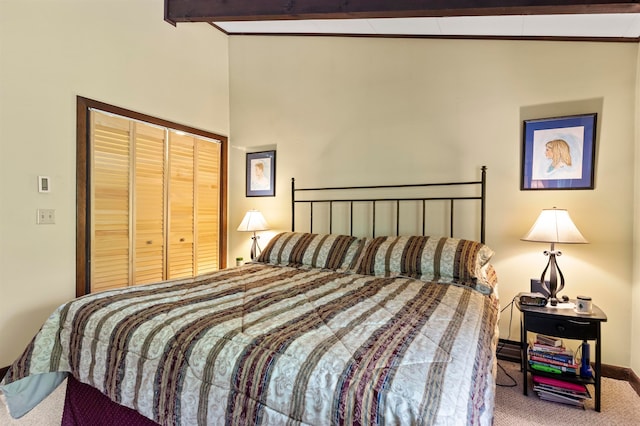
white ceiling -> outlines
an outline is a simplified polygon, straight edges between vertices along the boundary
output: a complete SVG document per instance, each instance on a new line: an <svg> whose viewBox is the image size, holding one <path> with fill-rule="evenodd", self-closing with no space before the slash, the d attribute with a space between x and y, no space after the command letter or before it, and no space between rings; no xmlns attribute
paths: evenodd
<svg viewBox="0 0 640 426"><path fill-rule="evenodd" d="M230 34L333 34L391 36L398 35L423 36L536 37L640 38L640 13L623 13L619 14L528 15L441 17L351 19L252 21L214 22L214 24Z"/></svg>

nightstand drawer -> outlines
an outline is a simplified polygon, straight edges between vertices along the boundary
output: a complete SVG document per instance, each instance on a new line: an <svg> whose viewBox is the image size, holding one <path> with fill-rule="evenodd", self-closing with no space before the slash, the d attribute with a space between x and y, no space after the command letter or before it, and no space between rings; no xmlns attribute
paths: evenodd
<svg viewBox="0 0 640 426"><path fill-rule="evenodd" d="M599 322L586 319L560 319L542 318L534 316L529 316L527 323L527 330L532 332L555 336L562 338L587 340L590 339L596 339L598 335Z"/></svg>

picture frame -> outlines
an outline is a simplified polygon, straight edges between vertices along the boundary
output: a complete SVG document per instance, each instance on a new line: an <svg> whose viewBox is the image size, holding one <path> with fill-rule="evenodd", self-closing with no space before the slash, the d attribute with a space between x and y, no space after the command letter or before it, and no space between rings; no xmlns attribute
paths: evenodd
<svg viewBox="0 0 640 426"><path fill-rule="evenodd" d="M527 120L523 121L523 136L521 174L521 190L569 190L594 189L596 132L597 113L559 117Z"/></svg>
<svg viewBox="0 0 640 426"><path fill-rule="evenodd" d="M270 151L254 152L246 154L246 197L256 197L275 196L275 180L276 162L275 164L276 153L275 149Z"/></svg>

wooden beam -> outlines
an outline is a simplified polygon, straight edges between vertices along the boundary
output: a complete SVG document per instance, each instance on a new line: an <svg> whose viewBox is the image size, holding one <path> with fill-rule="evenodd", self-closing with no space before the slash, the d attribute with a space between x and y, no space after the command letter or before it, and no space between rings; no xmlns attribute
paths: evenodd
<svg viewBox="0 0 640 426"><path fill-rule="evenodd" d="M482 16L497 15L511 15L621 13L640 13L640 0L566 0L562 1L544 0L364 0L261 0L257 1L235 0L165 0L165 20L172 23L183 22L214 22L246 20L252 21L271 20L319 19L342 19L396 17Z"/></svg>

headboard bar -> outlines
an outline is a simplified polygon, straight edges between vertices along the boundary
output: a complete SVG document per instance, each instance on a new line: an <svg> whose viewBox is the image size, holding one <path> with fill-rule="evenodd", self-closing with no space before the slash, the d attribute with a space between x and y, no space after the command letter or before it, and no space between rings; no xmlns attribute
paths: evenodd
<svg viewBox="0 0 640 426"><path fill-rule="evenodd" d="M455 202L462 200L480 200L480 241L485 243L486 205L486 166L481 166L481 180L477 181L451 182L415 184L387 185L348 186L330 187L295 188L295 178L291 178L291 230L295 232L295 207L297 203L308 203L310 207L310 232L313 232L313 217L314 205L318 203L329 203L329 232L333 233L333 209L334 203L348 203L349 209L349 232L353 236L353 207L354 203L372 203L372 236L376 237L376 203L381 201L390 202L395 202L395 218L396 236L400 231L400 208L402 202L422 202L422 234L425 235L426 229L426 220L427 202L434 201L449 201L449 236L454 237ZM480 196L430 196L384 197L374 198L370 197L358 198L349 198L337 197L296 199L297 192L359 190L368 189L372 190L383 189L440 187L450 187L452 186L480 187Z"/></svg>
<svg viewBox="0 0 640 426"><path fill-rule="evenodd" d="M450 200L450 237L453 237L454 233L454 199Z"/></svg>
<svg viewBox="0 0 640 426"><path fill-rule="evenodd" d="M384 185L358 186L329 187L303 188L295 188L295 191L301 192L304 191L313 191L336 190L345 190L368 189L400 188L421 187L450 186L477 185L482 183L482 181L470 181L466 182L456 182L434 183L412 184ZM296 178L292 178L292 184L295 179Z"/></svg>
<svg viewBox="0 0 640 426"><path fill-rule="evenodd" d="M481 170L481 238L480 242L484 243L486 234L485 235L486 219L486 173L487 167L482 165Z"/></svg>
<svg viewBox="0 0 640 426"><path fill-rule="evenodd" d="M422 235L425 235L426 231L426 200L422 200Z"/></svg>

